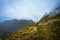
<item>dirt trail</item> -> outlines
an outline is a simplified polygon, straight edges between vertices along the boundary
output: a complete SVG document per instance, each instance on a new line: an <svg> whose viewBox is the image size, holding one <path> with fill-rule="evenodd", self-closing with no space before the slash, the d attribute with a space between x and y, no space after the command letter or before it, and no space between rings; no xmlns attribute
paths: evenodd
<svg viewBox="0 0 60 40"><path fill-rule="evenodd" d="M60 19L53 19L49 20L47 22L43 22L37 25L46 25L51 24L56 21L59 20L60 20Z"/></svg>

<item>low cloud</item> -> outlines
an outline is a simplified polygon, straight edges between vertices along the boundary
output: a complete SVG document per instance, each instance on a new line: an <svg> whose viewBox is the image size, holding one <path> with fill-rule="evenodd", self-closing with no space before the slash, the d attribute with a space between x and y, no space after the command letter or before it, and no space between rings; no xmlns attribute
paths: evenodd
<svg viewBox="0 0 60 40"><path fill-rule="evenodd" d="M0 15L1 17L5 17L10 19L31 19L35 21L37 21L40 20L41 17L42 17L42 15L44 15L44 13L51 10L51 8L53 8L53 7L51 7L51 5L50 6L48 2L47 3L46 2L44 3L44 1L41 0L40 2L39 0L36 1L36 0L30 0L28 1L28 0L6 0L4 2L2 1L3 2L1 5L3 5L2 12L1 12L1 15ZM50 8L51 7L51 8Z"/></svg>

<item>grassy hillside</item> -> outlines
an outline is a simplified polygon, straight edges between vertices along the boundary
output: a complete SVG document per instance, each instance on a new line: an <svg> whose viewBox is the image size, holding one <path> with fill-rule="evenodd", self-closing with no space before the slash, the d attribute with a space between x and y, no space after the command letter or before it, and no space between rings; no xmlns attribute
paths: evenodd
<svg viewBox="0 0 60 40"><path fill-rule="evenodd" d="M16 32L5 38L5 40L60 40L60 12L54 16L48 17L50 16L46 16L41 19L36 25L32 26L29 27L21 30L19 30ZM41 22L41 20L42 20L42 21Z"/></svg>

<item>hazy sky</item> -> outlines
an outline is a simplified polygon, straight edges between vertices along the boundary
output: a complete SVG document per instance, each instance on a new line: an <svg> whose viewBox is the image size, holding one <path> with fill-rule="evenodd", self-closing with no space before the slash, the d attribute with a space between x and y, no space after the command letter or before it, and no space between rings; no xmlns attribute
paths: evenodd
<svg viewBox="0 0 60 40"><path fill-rule="evenodd" d="M50 12L56 5L60 4L60 0L0 0L0 21L3 21L9 19L9 20L12 19L31 19L35 21L35 22L40 20L40 18L45 14L43 13Z"/></svg>

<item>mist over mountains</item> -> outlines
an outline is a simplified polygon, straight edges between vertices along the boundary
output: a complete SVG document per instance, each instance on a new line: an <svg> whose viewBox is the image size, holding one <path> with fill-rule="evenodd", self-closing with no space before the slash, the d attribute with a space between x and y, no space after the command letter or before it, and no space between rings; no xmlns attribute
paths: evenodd
<svg viewBox="0 0 60 40"><path fill-rule="evenodd" d="M7 40L60 40L60 9L59 11L60 8L59 8L55 10L54 9L51 13L50 11L50 14L46 15L45 14L39 22L36 22L38 23L34 25L21 30L16 31L16 32L11 35L10 35L7 37L4 38Z"/></svg>
<svg viewBox="0 0 60 40"><path fill-rule="evenodd" d="M31 39L30 35L32 34L33 36L32 39L35 39L36 38L36 39L42 39L42 40L45 40L46 39L47 40L48 39L49 40L49 39L54 39L55 40L56 39L57 40L57 39L60 39L60 34L59 34L60 33L60 7L57 8L54 10L53 11L46 15L46 14L42 17L42 19L37 23L37 25L35 25L35 22L31 20L16 20L15 18L14 20L8 20L1 23L0 23L0 37L5 38L5 37L9 36L14 33L17 32L16 34L19 33L19 36L17 35L16 36L12 35L12 36L21 38L21 34L20 34L20 31L18 31L19 30L23 29L23 31L22 32L23 34L22 35L23 36L22 39L24 39L24 38L26 39L25 37L27 36L27 40L29 36L29 39ZM24 28L28 27L28 29L24 30ZM24 31L26 31L26 35ZM32 32L30 30L33 30ZM11 39L13 40L13 37ZM36 35L35 33L37 33ZM31 28L33 28L31 29ZM38 30L36 31L36 30ZM41 31L43 31L41 32ZM55 33L53 34L53 33ZM40 35L40 34L42 34ZM43 35L43 34L45 34ZM47 34L49 34L47 35ZM52 36L50 37L50 36ZM40 38L40 37L42 37ZM46 38L44 39L44 38ZM32 26L32 27L31 26ZM17 31L18 31L18 32ZM28 32L27 31L28 31ZM55 34L55 35L54 35ZM42 35L42 36L41 35ZM10 37L9 37L10 38ZM39 38L38 38L39 37ZM10 39L9 39L10 40ZM17 40L17 39L16 40Z"/></svg>

